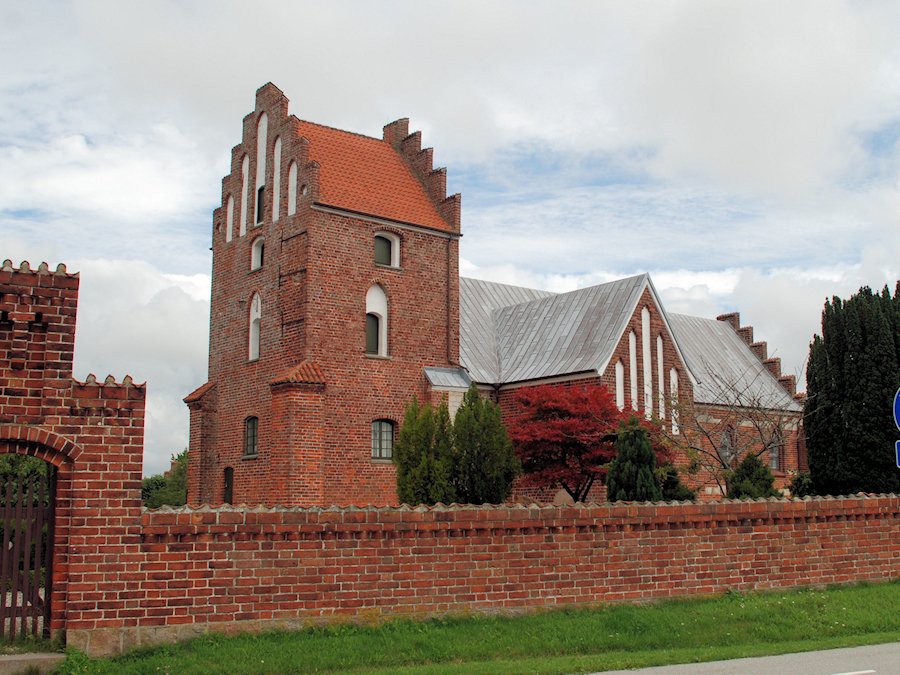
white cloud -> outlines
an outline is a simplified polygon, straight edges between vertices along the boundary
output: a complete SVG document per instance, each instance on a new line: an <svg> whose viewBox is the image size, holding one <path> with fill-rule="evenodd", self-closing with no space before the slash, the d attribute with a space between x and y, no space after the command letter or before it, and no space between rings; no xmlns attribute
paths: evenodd
<svg viewBox="0 0 900 675"><path fill-rule="evenodd" d="M143 260L75 260L68 267L69 272L80 271L79 309L77 323L74 377L82 382L90 372L102 379L111 374L119 383L127 375L131 375L135 383L147 383L147 405L145 425L144 474L158 473L167 468L169 456L182 450L188 443L189 413L181 399L205 382L209 318L209 278L201 275L190 277L164 274Z"/></svg>
<svg viewBox="0 0 900 675"><path fill-rule="evenodd" d="M595 3L497 2L268 2L264 11L249 3L160 0L149 4L75 0L59 3L8 3L0 8L0 251L0 258L66 264L83 275L75 376L114 374L148 380L147 471L158 471L186 442L187 412L180 399L205 380L210 218L255 89L270 80L284 90L297 117L376 136L393 118L408 117L449 173L450 189L463 191L462 273L561 292L649 270L668 310L708 316L736 309L793 373L800 369L825 298L900 279L900 9L891 4L820 0L776 4L684 2Z"/></svg>

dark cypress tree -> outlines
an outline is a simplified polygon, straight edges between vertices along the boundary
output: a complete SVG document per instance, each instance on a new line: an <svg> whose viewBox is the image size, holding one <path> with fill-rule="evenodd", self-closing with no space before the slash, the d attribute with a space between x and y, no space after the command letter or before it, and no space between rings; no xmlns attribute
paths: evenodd
<svg viewBox="0 0 900 675"><path fill-rule="evenodd" d="M754 452L747 454L740 464L725 478L728 488L726 498L731 499L764 498L780 495L774 488L774 477L769 467L764 464Z"/></svg>
<svg viewBox="0 0 900 675"><path fill-rule="evenodd" d="M394 447L393 461L397 468L396 481L398 497L402 503L413 505L423 504L432 505L439 502L447 504L457 501L451 480L451 467L452 457L450 420L446 402L442 401L436 411L429 405L422 407L415 398L407 406L397 442Z"/></svg>
<svg viewBox="0 0 900 675"><path fill-rule="evenodd" d="M500 504L510 497L514 478L521 472L521 465L513 450L512 444L502 422L500 408L490 400L483 400L474 383L464 397L463 402L456 414L453 425L454 451L454 482L457 500L461 503L476 504Z"/></svg>
<svg viewBox="0 0 900 675"><path fill-rule="evenodd" d="M662 491L656 471L656 456L646 430L635 416L630 416L627 423L621 421L617 439L615 445L617 453L610 467L607 477L607 501L662 501Z"/></svg>
<svg viewBox="0 0 900 675"><path fill-rule="evenodd" d="M693 501L696 497L696 491L689 488L681 482L679 472L676 466L670 462L665 462L658 467L657 473L660 477L662 496L662 500L667 501Z"/></svg>
<svg viewBox="0 0 900 675"><path fill-rule="evenodd" d="M895 442L900 436L893 420L893 397L900 384L900 300L885 287L880 295L865 287L847 301L835 297L825 304L822 319L822 336L814 336L807 371L807 399L803 416L811 478L817 493L836 495L863 492L900 492L900 473L895 460Z"/></svg>

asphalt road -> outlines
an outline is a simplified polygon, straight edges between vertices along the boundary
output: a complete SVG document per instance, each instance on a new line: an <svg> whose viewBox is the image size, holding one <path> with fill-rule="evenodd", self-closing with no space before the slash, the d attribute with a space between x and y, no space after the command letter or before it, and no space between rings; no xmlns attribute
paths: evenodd
<svg viewBox="0 0 900 675"><path fill-rule="evenodd" d="M880 645L741 659L694 664L686 664L630 670L607 671L599 675L896 675L900 674L900 643L890 643Z"/></svg>

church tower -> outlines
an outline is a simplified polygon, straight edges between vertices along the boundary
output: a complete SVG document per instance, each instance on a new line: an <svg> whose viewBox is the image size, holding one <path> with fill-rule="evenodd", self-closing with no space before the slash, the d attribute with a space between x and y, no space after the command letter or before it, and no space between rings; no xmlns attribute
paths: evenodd
<svg viewBox="0 0 900 675"><path fill-rule="evenodd" d="M222 180L222 205L213 213L213 257L208 382L184 399L191 411L189 504L239 503L293 506L396 503L392 448L406 404L414 396L427 401L434 395L435 372L444 384L464 384L465 376L459 368L459 308L458 245L460 234L460 195L446 196L446 170L432 168L432 148L422 149L420 132L409 133L406 118L385 126L382 140L302 121L288 113L288 99L271 83L257 90L255 110L243 119L243 141L232 150L231 173Z"/></svg>

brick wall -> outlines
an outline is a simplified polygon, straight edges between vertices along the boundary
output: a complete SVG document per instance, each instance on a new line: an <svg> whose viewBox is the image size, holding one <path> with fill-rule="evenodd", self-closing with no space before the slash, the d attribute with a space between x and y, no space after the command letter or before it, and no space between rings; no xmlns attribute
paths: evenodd
<svg viewBox="0 0 900 675"><path fill-rule="evenodd" d="M779 500L701 504L624 504L559 507L348 509L166 509L144 513L139 543L128 544L118 559L128 566L83 577L81 589L93 584L97 593L81 592L82 602L69 602L67 642L95 654L110 653L132 646L185 639L209 630L295 629L328 620L370 620L390 616L425 616L449 613L529 610L599 602L632 601L806 585L888 580L897 576L896 561L900 548L900 496L860 497L797 501ZM104 587L126 586L128 592L110 596Z"/></svg>
<svg viewBox="0 0 900 675"><path fill-rule="evenodd" d="M420 401L429 399L424 367L458 367L458 244L459 230L458 197L445 197L445 172L431 169L431 150L421 150L421 134L410 134L403 119L385 128L386 150L403 164L400 168L427 189L434 218L444 223L445 230L345 211L322 199L338 199L336 168L310 159L314 149L323 150L324 139L316 149L297 129L311 127L288 115L287 99L271 84L257 91L256 110L244 119L242 143L232 150L232 172L223 179L222 206L214 213L212 241L213 258L209 366L209 383L186 399L192 411L188 503L223 503L225 468L233 470L233 503L301 505L350 504L396 504L395 471L390 461L372 459L371 424L385 418L399 427L407 403L416 395ZM377 283L387 300L387 355L374 356L364 353L367 290ZM399 246L399 265L375 264L374 237L388 232ZM252 301L258 295L262 306L259 359L249 359L249 323ZM373 185L370 197L390 201L398 192L395 175L381 176L378 165L371 168ZM242 442L247 418L259 418L258 453L246 457ZM315 364L322 376L317 382L298 382L284 374L303 363ZM244 158L249 162L247 233L239 234ZM265 178L263 217L256 223L254 188L258 162ZM287 188L291 163L298 167L296 213L289 213ZM262 236L265 240L263 265L251 270L251 247ZM273 200L276 164L272 157L277 138L281 143L279 200ZM258 119L267 114L266 157L258 156ZM327 133L355 138L361 152L380 141L330 129ZM228 198L235 200L230 235L228 225ZM321 194L328 176L333 185L331 194Z"/></svg>
<svg viewBox="0 0 900 675"><path fill-rule="evenodd" d="M61 265L52 272L44 262L34 271L25 261L16 269L8 259L0 268L0 453L19 453L38 457L56 466L55 542L52 565L53 577L51 631L55 636L65 630L68 611L102 619L104 603L117 603L129 593L121 576L132 561L127 555L140 546L141 490L145 386L133 384L129 376L118 384L111 375L100 382L91 374L82 382L71 379L79 278Z"/></svg>

